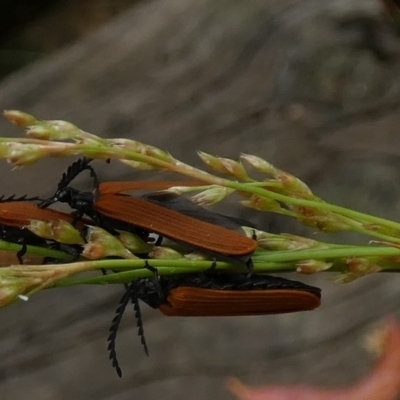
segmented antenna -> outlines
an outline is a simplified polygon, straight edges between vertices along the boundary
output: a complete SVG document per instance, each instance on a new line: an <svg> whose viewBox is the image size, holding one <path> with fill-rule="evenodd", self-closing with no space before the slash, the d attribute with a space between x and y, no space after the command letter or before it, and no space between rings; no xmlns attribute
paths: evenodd
<svg viewBox="0 0 400 400"><path fill-rule="evenodd" d="M97 175L94 170L89 164L93 160L89 158L84 157L79 159L69 166L66 172L62 176L55 193L51 198L42 201L39 205L40 208L46 208L58 201L59 201L60 197L64 197L67 192L74 189L67 187L71 182L77 175L85 170L89 170L94 182L94 197L95 201L98 197L99 189L99 183Z"/></svg>
<svg viewBox="0 0 400 400"><path fill-rule="evenodd" d="M130 290L126 290L121 298L118 306L115 312L115 315L112 321L111 326L109 330L110 333L107 339L108 343L109 358L112 362L112 365L115 369L119 377L122 377L122 371L119 365L116 352L116 340L117 334L121 320L127 305L131 298L131 294Z"/></svg>
<svg viewBox="0 0 400 400"><path fill-rule="evenodd" d="M27 195L23 195L17 198L15 194L8 197L2 196L0 196L0 203L12 202L19 201L32 201L41 200L40 198L36 196L32 197L28 197Z"/></svg>
<svg viewBox="0 0 400 400"><path fill-rule="evenodd" d="M136 294L132 291L131 292L131 302L132 302L135 314L135 317L137 320L138 335L140 338L141 343L143 346L146 355L149 356L149 353L147 344L145 338L143 324L139 302L139 300Z"/></svg>
<svg viewBox="0 0 400 400"><path fill-rule="evenodd" d="M58 190L61 190L67 187L72 181L78 175L85 170L90 170L90 175L93 179L96 191L98 189L99 185L98 177L94 170L89 164L93 159L85 157L79 159L70 165L65 173L63 173L62 177L58 185Z"/></svg>
<svg viewBox="0 0 400 400"><path fill-rule="evenodd" d="M129 301L132 301L135 317L137 320L138 336L140 337L140 341L143 346L146 355L149 356L148 347L145 338L142 317L138 298L136 292L135 282L133 282L129 285L125 284L125 292L121 298L110 328L110 333L107 339L108 343L109 358L112 362L112 364L120 378L122 375L122 371L119 365L116 352L116 339L118 330L124 313Z"/></svg>

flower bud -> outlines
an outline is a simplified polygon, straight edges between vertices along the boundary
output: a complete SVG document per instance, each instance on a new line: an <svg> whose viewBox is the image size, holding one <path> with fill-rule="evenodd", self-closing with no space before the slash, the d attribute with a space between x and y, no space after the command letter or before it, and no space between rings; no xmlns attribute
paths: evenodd
<svg viewBox="0 0 400 400"><path fill-rule="evenodd" d="M254 168L259 171L263 173L270 174L274 175L277 171L277 169L271 164L265 160L259 157L252 155L246 154L242 154L240 158L244 160L248 163Z"/></svg>
<svg viewBox="0 0 400 400"><path fill-rule="evenodd" d="M172 156L166 151L160 149L154 146L149 145L136 141L129 139L110 139L109 142L115 147L117 147L132 151L133 152L145 155L156 158L163 161L170 162L174 160Z"/></svg>
<svg viewBox="0 0 400 400"><path fill-rule="evenodd" d="M318 272L329 270L332 267L333 263L329 263L322 261L309 259L311 260L303 260L296 263L296 271L300 273L307 274L312 274Z"/></svg>
<svg viewBox="0 0 400 400"><path fill-rule="evenodd" d="M182 259L184 256L178 251L174 249L169 247L159 246L155 246L151 252L149 253L149 257L155 259L166 259L164 260Z"/></svg>
<svg viewBox="0 0 400 400"><path fill-rule="evenodd" d="M189 192L191 192L195 190L198 190L198 187L188 186L173 186L163 191L173 193L179 195L185 194ZM193 198L192 199L194 202Z"/></svg>
<svg viewBox="0 0 400 400"><path fill-rule="evenodd" d="M348 271L340 275L334 279L337 282L343 283L347 283L364 276L373 273L379 272L383 269L372 261L368 259L359 257L354 257L346 260L346 266Z"/></svg>
<svg viewBox="0 0 400 400"><path fill-rule="evenodd" d="M134 152L138 153L142 153L145 146L144 144L138 141L133 140L131 139L117 138L115 139L109 139L109 143L116 147L122 148Z"/></svg>
<svg viewBox="0 0 400 400"><path fill-rule="evenodd" d="M221 159L204 152L200 151L197 151L198 155L205 164L215 171L220 173L225 174L228 172L226 168L221 161Z"/></svg>
<svg viewBox="0 0 400 400"><path fill-rule="evenodd" d="M202 261L211 259L206 254L196 251L192 251L192 252L185 254L184 257L189 260L194 261Z"/></svg>
<svg viewBox="0 0 400 400"><path fill-rule="evenodd" d="M240 181L245 181L249 180L249 177L242 163L236 161L231 159L225 158L219 158L220 161L223 166L229 174L233 176Z"/></svg>
<svg viewBox="0 0 400 400"><path fill-rule="evenodd" d="M20 143L16 142L10 142L6 144L8 148L7 157L7 161L12 164L18 167L32 164L47 155L46 147L41 145L29 144Z"/></svg>
<svg viewBox="0 0 400 400"><path fill-rule="evenodd" d="M121 159L120 161L125 164L135 169L140 170L153 170L157 169L156 167L146 163L137 161L129 160L123 160Z"/></svg>
<svg viewBox="0 0 400 400"><path fill-rule="evenodd" d="M39 122L35 117L27 113L19 111L20 110L4 110L3 114L8 121L18 126L23 127L27 127L35 124Z"/></svg>
<svg viewBox="0 0 400 400"><path fill-rule="evenodd" d="M234 192L234 190L226 187L218 186L214 185L209 188L195 195L191 198L194 203L207 206L212 205L219 202L224 199L232 193Z"/></svg>
<svg viewBox="0 0 400 400"><path fill-rule="evenodd" d="M282 208L278 202L272 199L260 196L253 194L248 200L244 200L240 201L241 204L247 207L262 211L281 212Z"/></svg>
<svg viewBox="0 0 400 400"><path fill-rule="evenodd" d="M341 217L334 214L328 211L321 211L308 207L299 207L295 206L290 209L300 214L295 218L304 225L316 228L321 231L330 232L344 231L349 229L349 225Z"/></svg>
<svg viewBox="0 0 400 400"><path fill-rule="evenodd" d="M58 136L57 133L55 134L54 130L43 124L44 125L35 125L29 128L26 133L29 137L42 140L56 140L55 136ZM68 136L66 136L61 138L61 140L68 139Z"/></svg>
<svg viewBox="0 0 400 400"><path fill-rule="evenodd" d="M296 177L288 173L280 171L276 175L276 177L282 184L285 189L292 194L296 195L296 197L300 197L304 199L314 199L315 197L309 187L302 181Z"/></svg>
<svg viewBox="0 0 400 400"><path fill-rule="evenodd" d="M119 257L128 259L137 258L127 249L123 245L117 238L109 233L103 229L95 226L88 226L87 233L87 242L84 247L82 254L85 257L91 259L98 259L108 257Z"/></svg>
<svg viewBox="0 0 400 400"><path fill-rule="evenodd" d="M82 245L85 243L79 231L69 223L63 220L46 221L38 220L31 220L29 225L25 227L38 236L45 239L54 240L60 243L67 244L78 244Z"/></svg>
<svg viewBox="0 0 400 400"><path fill-rule="evenodd" d="M142 154L153 157L157 159L162 161L169 162L173 161L174 159L169 152L163 150L153 146L147 145L144 148L145 152L143 153L142 151Z"/></svg>
<svg viewBox="0 0 400 400"><path fill-rule="evenodd" d="M284 251L301 250L320 247L323 247L324 245L314 240L307 238L295 235L289 234L273 234L266 232L252 229L255 234L258 245L261 248L273 251ZM247 230L250 232L250 228L244 228L248 236Z"/></svg>
<svg viewBox="0 0 400 400"><path fill-rule="evenodd" d="M123 244L123 246L133 253L149 253L153 248L153 246L142 240L139 236L129 232L123 231L118 231L119 233L118 237L119 241Z"/></svg>

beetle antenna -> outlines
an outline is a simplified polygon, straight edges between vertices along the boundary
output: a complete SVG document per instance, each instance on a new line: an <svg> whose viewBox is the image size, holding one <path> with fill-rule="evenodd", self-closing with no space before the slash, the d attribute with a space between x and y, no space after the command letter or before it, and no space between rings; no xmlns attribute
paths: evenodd
<svg viewBox="0 0 400 400"><path fill-rule="evenodd" d="M99 190L99 181L96 173L92 167L88 164L94 159L84 157L77 160L68 167L67 171L63 174L61 179L58 184L57 189L54 195L48 199L42 200L38 207L43 208L47 208L52 204L58 201L61 196L62 198L64 193L68 188L68 186L76 177L78 175L85 170L90 170L90 177L93 178L94 186L94 194L95 200L98 196Z"/></svg>
<svg viewBox="0 0 400 400"><path fill-rule="evenodd" d="M62 177L58 185L58 190L63 189L69 185L76 177L78 175L85 170L89 170L91 178L93 178L94 184L96 190L98 189L99 183L97 175L93 168L89 164L93 159L85 157L79 159L70 165L65 173L63 173Z"/></svg>
<svg viewBox="0 0 400 400"><path fill-rule="evenodd" d="M122 371L119 365L116 352L116 339L121 320L127 305L131 298L131 294L129 290L126 290L121 298L118 306L115 312L115 316L113 318L111 326L109 330L110 333L107 339L108 343L109 358L112 362L112 365L115 369L119 377L122 377Z"/></svg>
<svg viewBox="0 0 400 400"><path fill-rule="evenodd" d="M15 194L8 197L2 196L0 196L0 202L2 203L20 201L32 201L41 200L40 198L36 196L32 197L28 197L27 195L23 195L17 198Z"/></svg>
<svg viewBox="0 0 400 400"><path fill-rule="evenodd" d="M130 288L131 302L132 302L135 314L135 317L137 320L138 335L140 338L141 343L143 346L146 355L149 356L148 346L147 345L144 332L143 323L140 306L139 301L139 300L133 289L132 284Z"/></svg>

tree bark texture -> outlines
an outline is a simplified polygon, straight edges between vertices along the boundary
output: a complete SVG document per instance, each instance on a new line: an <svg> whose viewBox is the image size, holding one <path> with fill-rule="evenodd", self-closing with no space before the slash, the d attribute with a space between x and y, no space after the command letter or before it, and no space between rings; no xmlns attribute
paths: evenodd
<svg viewBox="0 0 400 400"><path fill-rule="evenodd" d="M256 154L304 179L317 194L332 202L395 219L399 209L399 91L399 44L376 1L324 0L155 0L136 6L91 36L37 64L15 73L0 85L0 108L20 109L46 119L66 119L95 134L113 137L129 137L164 148L182 160L199 166L196 149L236 159L241 152ZM118 380L107 358L106 336L122 287L86 287L50 290L0 311L0 392L4 398L61 399L231 399L224 387L225 378L235 375L251 385L283 382L344 385L361 377L373 363L360 346L360 338L371 325L387 314L400 312L399 276L373 275L347 285L333 284L328 273L312 277L293 277L323 287L323 305L316 311L291 315L239 318L168 318L144 307L145 330L151 356L146 358L138 340L132 309L127 312L118 339L118 351L124 379ZM22 193L50 195L70 159L50 159L16 172L2 163L2 194ZM115 162L108 166L98 162L101 179L143 177L143 173L126 170ZM305 228L295 228L293 223L265 215L257 221L261 227L310 234ZM0 120L1 136L21 135L4 120ZM355 240L364 244L368 240L341 235L338 239L327 236L325 240ZM254 213L240 212L251 219Z"/></svg>

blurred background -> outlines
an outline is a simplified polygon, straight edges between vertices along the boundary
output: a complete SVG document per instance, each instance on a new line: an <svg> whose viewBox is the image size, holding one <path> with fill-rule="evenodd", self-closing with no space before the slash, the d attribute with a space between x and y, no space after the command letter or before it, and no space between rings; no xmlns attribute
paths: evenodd
<svg viewBox="0 0 400 400"><path fill-rule="evenodd" d="M384 8L387 2L376 0L219 0L114 0L48 1L0 0L0 109L20 109L44 119L65 119L92 133L110 137L129 137L164 148L183 161L199 166L196 149L235 159L242 152L258 155L306 181L317 195L337 204L397 220L399 212L400 100L400 41L395 25L396 15ZM106 339L122 287L87 287L50 290L0 311L0 392L3 398L14 399L136 399L233 399L225 388L225 379L234 375L248 384L289 383L344 385L360 379L372 366L372 358L363 350L360 337L386 314L400 314L399 278L393 274L369 276L347 285L334 284L329 273L311 277L289 276L323 288L323 305L316 311L291 315L237 318L169 318L143 306L144 327L151 357L146 357L140 345L132 310L127 311L116 343L124 378L118 379L108 360ZM48 159L26 169L14 170L4 162L0 164L2 194L25 193L44 196L53 193L58 179L72 159ZM236 208L233 203L231 211L272 231L299 233L329 241L366 243L368 239L346 235L322 236L284 219ZM110 165L97 163L101 179L145 178L152 176L126 169L114 162ZM0 118L0 136L19 136L23 133Z"/></svg>

